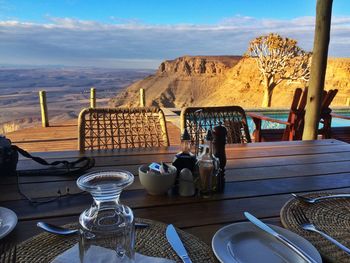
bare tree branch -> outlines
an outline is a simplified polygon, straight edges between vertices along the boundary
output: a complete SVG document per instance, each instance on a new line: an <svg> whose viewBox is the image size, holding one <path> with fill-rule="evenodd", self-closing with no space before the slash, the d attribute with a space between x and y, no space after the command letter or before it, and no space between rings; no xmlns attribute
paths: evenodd
<svg viewBox="0 0 350 263"><path fill-rule="evenodd" d="M265 90L263 106L270 106L273 89L283 81L287 81L288 83L297 82L302 83L306 85L310 78L311 52L306 52L298 46L296 40L288 38L284 38L277 34L272 33L268 35L258 37L250 42L246 55L255 59L257 63L258 68L262 75L265 86Z"/></svg>

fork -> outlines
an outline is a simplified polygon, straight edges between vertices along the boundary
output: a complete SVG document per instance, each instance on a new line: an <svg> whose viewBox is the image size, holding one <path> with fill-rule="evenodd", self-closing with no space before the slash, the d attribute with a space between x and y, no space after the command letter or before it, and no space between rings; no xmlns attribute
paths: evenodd
<svg viewBox="0 0 350 263"><path fill-rule="evenodd" d="M323 200L329 199L344 198L350 198L350 194L336 194L332 195L324 196L313 198L303 196L292 193L291 194L292 196L297 199L306 203L313 204L319 202Z"/></svg>
<svg viewBox="0 0 350 263"><path fill-rule="evenodd" d="M9 243L1 243L0 246L0 255L1 263L16 263L16 246L13 246Z"/></svg>
<svg viewBox="0 0 350 263"><path fill-rule="evenodd" d="M305 230L315 232L319 234L347 253L350 254L350 249L345 246L327 234L320 230L313 224L312 224L303 211L300 207L291 210L292 213L296 221L300 226L302 228Z"/></svg>

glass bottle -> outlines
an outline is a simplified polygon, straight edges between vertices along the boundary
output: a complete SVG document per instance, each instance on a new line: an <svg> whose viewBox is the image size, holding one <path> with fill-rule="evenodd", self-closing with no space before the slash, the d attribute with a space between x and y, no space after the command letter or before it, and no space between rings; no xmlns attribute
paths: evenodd
<svg viewBox="0 0 350 263"><path fill-rule="evenodd" d="M176 167L177 169L177 176L175 184L177 186L179 182L179 175L182 170L182 169L186 168L190 170L193 174L196 163L197 160L195 155L190 151L191 141L190 136L186 128L181 136L181 151L175 155L172 165Z"/></svg>
<svg viewBox="0 0 350 263"><path fill-rule="evenodd" d="M227 136L227 129L220 123L218 126L214 127L213 132L213 152L215 156L219 159L220 167L217 178L217 192L222 192L224 191L225 183L225 168L227 160L226 158L225 147Z"/></svg>
<svg viewBox="0 0 350 263"><path fill-rule="evenodd" d="M196 169L198 176L199 182L198 186L200 194L204 197L210 197L212 193L217 190L217 176L219 169L219 160L213 154L213 141L212 143L213 138L211 130L208 130L206 136L206 144L202 147L204 147L204 152L198 159L196 165Z"/></svg>
<svg viewBox="0 0 350 263"><path fill-rule="evenodd" d="M79 188L90 193L93 198L93 203L91 207L81 213L79 220L80 231L79 250L80 262L101 262L108 259L108 262L121 262L129 263L134 262L134 245L135 241L134 218L132 210L128 207L119 203L119 198L122 190L133 182L134 178L132 174L126 171L118 170L106 171L92 172L84 175L78 178L77 183Z"/></svg>

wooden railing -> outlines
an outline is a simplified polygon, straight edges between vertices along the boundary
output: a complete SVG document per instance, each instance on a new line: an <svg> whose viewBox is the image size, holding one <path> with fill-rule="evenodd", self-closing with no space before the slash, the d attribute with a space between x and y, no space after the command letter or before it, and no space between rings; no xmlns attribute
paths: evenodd
<svg viewBox="0 0 350 263"><path fill-rule="evenodd" d="M43 91L39 91L39 96L41 112L42 127L49 127L49 123L48 112L46 96L46 91L42 90ZM96 108L96 89L93 87L91 87L90 92L90 108ZM141 107L145 107L146 103L145 95L145 91L142 87L140 90L140 105Z"/></svg>
<svg viewBox="0 0 350 263"><path fill-rule="evenodd" d="M49 127L48 113L47 106L46 95L46 91L39 91L40 106L41 110L42 127Z"/></svg>
<svg viewBox="0 0 350 263"><path fill-rule="evenodd" d="M142 87L140 90L140 107L145 107L146 103L145 95L145 91Z"/></svg>
<svg viewBox="0 0 350 263"><path fill-rule="evenodd" d="M96 108L96 90L93 86L90 90L90 108Z"/></svg>
<svg viewBox="0 0 350 263"><path fill-rule="evenodd" d="M48 112L46 98L46 92L44 91L40 91L39 93L40 101L41 113L42 123L42 127L49 127ZM350 98L348 97L342 96L338 96L333 99L333 103L339 103L343 105L344 105L345 102L345 107L350 107ZM91 87L90 92L90 108L96 108L96 89L93 87ZM141 88L139 91L139 103L140 107L145 107L146 105L146 100L145 89ZM253 111L257 110L258 109L253 109ZM249 111L248 109L245 110ZM272 109L275 110L277 109Z"/></svg>

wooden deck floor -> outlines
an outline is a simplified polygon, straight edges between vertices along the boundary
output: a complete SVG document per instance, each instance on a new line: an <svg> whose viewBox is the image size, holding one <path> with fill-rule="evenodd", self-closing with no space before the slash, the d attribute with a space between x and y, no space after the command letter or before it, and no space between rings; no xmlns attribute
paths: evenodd
<svg viewBox="0 0 350 263"><path fill-rule="evenodd" d="M28 128L6 134L6 137L10 139L12 143L30 152L60 151L65 150L74 150L78 149L78 142L77 137L78 133L77 120L71 120L61 123L53 124L49 127L45 128L39 127ZM180 142L180 129L171 122L167 122L167 127L169 136L170 144L173 145L178 145Z"/></svg>

